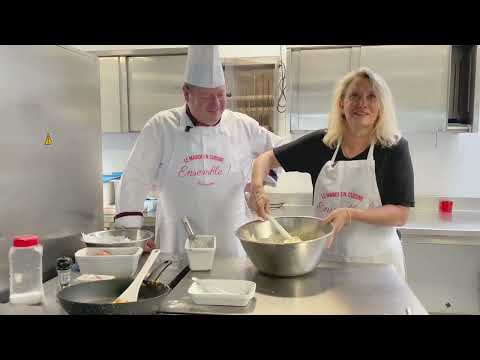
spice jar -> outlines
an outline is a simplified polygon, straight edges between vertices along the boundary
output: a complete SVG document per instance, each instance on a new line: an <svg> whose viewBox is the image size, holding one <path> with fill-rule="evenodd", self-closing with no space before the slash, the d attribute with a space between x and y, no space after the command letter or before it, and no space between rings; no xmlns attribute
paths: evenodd
<svg viewBox="0 0 480 360"><path fill-rule="evenodd" d="M60 288L62 289L70 285L71 277L71 275L72 259L68 257L61 257L57 259L56 266L58 277Z"/></svg>

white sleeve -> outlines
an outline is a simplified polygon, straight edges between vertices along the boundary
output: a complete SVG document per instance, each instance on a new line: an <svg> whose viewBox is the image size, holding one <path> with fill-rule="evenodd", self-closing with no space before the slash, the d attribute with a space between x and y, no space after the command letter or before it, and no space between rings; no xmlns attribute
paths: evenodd
<svg viewBox="0 0 480 360"><path fill-rule="evenodd" d="M258 157L262 153L281 145L286 142L286 140L262 127L255 121L252 139L252 147L254 158ZM277 183L279 175L284 171L281 167L273 169L268 176L264 179L264 183L271 186L275 187ZM251 168L250 170L249 175L251 179ZM253 167L253 161L252 164Z"/></svg>
<svg viewBox="0 0 480 360"><path fill-rule="evenodd" d="M116 200L116 210L115 225L127 227L141 227L143 224L143 215L144 201L148 192L150 191L158 175L162 157L161 136L158 126L152 119L147 123L138 137L128 159L121 181L119 193L119 199Z"/></svg>
<svg viewBox="0 0 480 360"><path fill-rule="evenodd" d="M252 136L253 146L253 151L257 156L264 152L269 150L280 145L286 141L279 136L271 132L260 125L255 125L254 136Z"/></svg>

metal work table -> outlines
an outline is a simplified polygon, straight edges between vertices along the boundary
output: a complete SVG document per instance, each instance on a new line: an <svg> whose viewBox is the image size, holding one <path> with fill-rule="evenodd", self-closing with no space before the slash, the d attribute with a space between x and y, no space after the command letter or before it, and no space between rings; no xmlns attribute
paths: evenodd
<svg viewBox="0 0 480 360"><path fill-rule="evenodd" d="M476 237L480 237L480 211L454 211L451 216L440 216L436 211L425 211L412 209L408 221L405 225L398 228L401 233L409 235L447 236ZM314 207L303 205L289 205L285 204L280 209L272 208L272 216L314 216ZM155 214L149 213L144 216L145 226L155 226ZM106 224L108 223L106 214Z"/></svg>
<svg viewBox="0 0 480 360"><path fill-rule="evenodd" d="M476 237L480 237L480 211L454 211L449 217L448 215L442 216L437 212L419 211L413 210L410 214L407 224L399 228L400 232L409 235L445 236Z"/></svg>
<svg viewBox="0 0 480 360"><path fill-rule="evenodd" d="M480 237L480 211L455 211L449 216L441 216L438 212L412 209L407 223L403 226L398 228L401 233L412 235L428 235L451 236L465 236ZM277 216L314 216L314 207L303 205L285 205L278 209L272 209L272 215Z"/></svg>
<svg viewBox="0 0 480 360"><path fill-rule="evenodd" d="M56 295L58 290L58 282L57 278L54 278L44 283L44 287L45 299L43 304L39 305L13 305L9 303L0 304L0 315L67 315L67 314L60 305L57 301Z"/></svg>
<svg viewBox="0 0 480 360"><path fill-rule="evenodd" d="M390 265L345 264L323 263L313 272L302 277L288 278L276 278L264 276L258 272L247 258L217 258L211 272L190 272L177 284L169 295L165 298L161 313L166 314L287 314L406 314L406 308L410 309L412 314L427 314L425 309L408 287ZM257 282L255 298L245 307L200 306L193 303L187 291L192 282L191 276L203 278L247 279ZM58 287L56 278L44 283L45 295L45 304L36 306L0 304L0 315L67 315L55 298Z"/></svg>
<svg viewBox="0 0 480 360"><path fill-rule="evenodd" d="M480 202L475 201L475 199L455 199L456 208L450 216L440 216L436 207L439 198L435 197L431 197L423 198L421 197L417 199L417 206L410 211L410 215L407 223L403 226L398 228L402 234L411 235L442 236L480 237ZM311 194L282 194L270 193L269 195L272 205L272 215L277 216L315 216L314 212L314 208L311 204ZM105 208L105 226L109 227L113 223L114 207L110 206ZM155 226L155 212L144 213L144 222L145 226ZM275 204L282 206L275 208Z"/></svg>
<svg viewBox="0 0 480 360"><path fill-rule="evenodd" d="M369 264L320 263L319 267L305 276L290 278L278 278L266 276L258 272L248 258L216 258L211 272L191 272L184 277L166 298L161 309L162 313L191 314L238 314L261 315L309 315L332 314L341 315L356 314L360 315L373 314L393 314L403 315L407 313L425 315L427 312L405 282L397 274L391 265ZM192 276L205 279L212 278L237 279L254 281L257 285L254 299L245 307L207 306L194 304L187 291L193 282Z"/></svg>

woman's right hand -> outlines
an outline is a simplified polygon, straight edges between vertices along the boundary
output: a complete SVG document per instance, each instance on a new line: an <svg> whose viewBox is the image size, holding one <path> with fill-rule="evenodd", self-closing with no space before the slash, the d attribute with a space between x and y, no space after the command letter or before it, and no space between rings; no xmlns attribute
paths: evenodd
<svg viewBox="0 0 480 360"><path fill-rule="evenodd" d="M269 200L263 186L264 181L270 169L281 166L276 158L272 149L270 149L257 157L254 161L252 170L251 181L252 196L253 208L256 212L258 216L266 220L269 213L270 215L270 207Z"/></svg>
<svg viewBox="0 0 480 360"><path fill-rule="evenodd" d="M252 194L250 198L251 204L253 208L256 212L258 216L265 220L267 219L267 215L271 214L270 207L270 203L267 195L263 187L253 188Z"/></svg>

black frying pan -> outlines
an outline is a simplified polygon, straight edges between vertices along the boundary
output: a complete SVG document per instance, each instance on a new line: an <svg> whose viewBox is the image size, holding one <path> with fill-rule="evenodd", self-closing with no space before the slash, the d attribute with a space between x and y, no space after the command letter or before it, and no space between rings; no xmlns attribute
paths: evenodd
<svg viewBox="0 0 480 360"><path fill-rule="evenodd" d="M111 303L131 284L132 279L114 279L77 284L63 289L57 295L61 305L66 312L72 315L139 315L153 314L159 310L163 298L167 295L170 290L168 286L160 283L153 287L142 285L139 292L138 301L129 303L115 304Z"/></svg>
<svg viewBox="0 0 480 360"><path fill-rule="evenodd" d="M158 311L162 302L164 297L169 293L170 287L160 282L147 280L146 279L140 288L137 302L113 304L113 301L127 289L131 283L133 279L114 279L112 280L107 280L76 284L65 288L60 291L57 296L61 305L66 312L72 315L143 315L152 314ZM169 261L165 261L146 278L148 278L154 274L153 279L158 279L159 275L173 262Z"/></svg>

